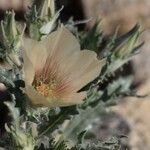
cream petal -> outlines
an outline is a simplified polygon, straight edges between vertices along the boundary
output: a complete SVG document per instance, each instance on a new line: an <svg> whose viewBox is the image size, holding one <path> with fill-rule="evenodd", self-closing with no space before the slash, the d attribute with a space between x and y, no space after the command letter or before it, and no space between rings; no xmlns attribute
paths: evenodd
<svg viewBox="0 0 150 150"><path fill-rule="evenodd" d="M76 87L78 87L77 89L79 90L80 87L80 89L91 81L95 79L100 73L102 67L104 63L104 61L99 61L95 52L88 50L84 50L79 52L75 55L75 53L73 54L71 58L69 58L70 62L67 65L67 60L65 65L64 63L64 67L63 69L65 73L64 72L64 77L68 76L67 77L71 82L72 85L73 83L74 90L72 91L76 91ZM84 75L87 74L86 76ZM84 76L86 77L82 77L83 76ZM82 80L80 79L82 78Z"/></svg>
<svg viewBox="0 0 150 150"><path fill-rule="evenodd" d="M69 106L74 105L81 104L82 103L84 98L87 96L87 92L81 92L79 93L75 93L71 94L66 98L60 99L62 100L56 101L58 102L57 106L58 105L61 107Z"/></svg>
<svg viewBox="0 0 150 150"><path fill-rule="evenodd" d="M73 57L77 57L76 61L71 61L70 59L70 66L71 67L67 68L68 62L65 63L67 64L63 64L66 66L65 69L66 67L65 72L66 72L72 76L72 78L80 76L84 71L91 63L92 61L96 59L97 56L95 52L88 50L84 50L80 51L78 55L74 56L73 54L71 58L73 59Z"/></svg>
<svg viewBox="0 0 150 150"><path fill-rule="evenodd" d="M65 99L55 99L47 98L39 94L32 86L26 85L26 93L28 96L30 100L31 104L35 105L33 106L46 107L52 108L57 107L62 107L67 106L74 105L82 103L82 101L86 96L86 92L74 93L74 94L70 96Z"/></svg>
<svg viewBox="0 0 150 150"><path fill-rule="evenodd" d="M73 96L70 97L67 101L73 104L80 104L84 101L82 100L85 99L87 95L87 92L83 91L84 92L74 93Z"/></svg>
<svg viewBox="0 0 150 150"><path fill-rule="evenodd" d="M71 81L75 79L80 76L81 76L81 75L84 71L90 64L93 60L97 59L96 57L96 53L92 51L88 50L85 50L81 51L72 53L72 56L71 56L65 60L63 64L60 65L60 71L58 72L61 72L61 78L66 78Z"/></svg>
<svg viewBox="0 0 150 150"><path fill-rule="evenodd" d="M23 42L22 46L23 44L23 49L25 52L27 56L33 65L34 68L37 69L42 68L45 63L47 56L47 52L45 47L44 44L43 46L41 42L33 40L34 39L24 38L23 37L23 41L22 44Z"/></svg>
<svg viewBox="0 0 150 150"><path fill-rule="evenodd" d="M31 85L33 81L35 75L35 71L33 66L31 62L27 56L25 52L23 52L23 57L24 63L23 67L24 73L25 78L24 76L25 80L25 83Z"/></svg>
<svg viewBox="0 0 150 150"><path fill-rule="evenodd" d="M61 26L58 30L50 34L47 38L43 39L43 41L41 41L42 44L46 46L47 52L48 52L50 57L55 59L61 63L63 63L63 61L67 59L74 51L78 51L80 50L80 46L78 41L74 35L67 29L63 26Z"/></svg>
<svg viewBox="0 0 150 150"><path fill-rule="evenodd" d="M64 81L68 82L70 86L69 90L71 90L68 92L75 92L77 91L73 84L75 80L75 83L82 75L88 67L93 61L93 60L97 60L96 55L96 53L92 51L86 50L84 50L79 52L73 53L73 54L69 59L68 57L69 62L68 63L66 59L66 63L62 64L61 65L59 70L60 78Z"/></svg>
<svg viewBox="0 0 150 150"><path fill-rule="evenodd" d="M39 94L32 86L28 85L26 85L25 91L29 98L31 103L32 104L36 106L45 106L49 105L49 101L48 103L47 98Z"/></svg>
<svg viewBox="0 0 150 150"><path fill-rule="evenodd" d="M100 73L101 69L105 62L104 60L101 61L97 59L97 56L95 52L89 50L85 50L74 53L68 60L70 62L68 63L66 58L66 63L65 63L60 66L62 71L61 72L61 78L64 79L68 80L68 82L70 82L72 89L71 87L70 92L75 92L79 90L87 84L95 79Z"/></svg>
<svg viewBox="0 0 150 150"><path fill-rule="evenodd" d="M98 77L101 71L101 70L105 63L106 62L104 58L103 60L93 60L93 61L87 68L81 76L79 76L75 81L74 79L74 83L73 83L75 87L75 88L77 91L81 89L83 87L92 81L97 77Z"/></svg>
<svg viewBox="0 0 150 150"><path fill-rule="evenodd" d="M69 57L68 55L68 58L64 60L60 67L60 70L62 70L67 74L71 72L71 68L76 64L76 61L77 63L80 56L80 51L75 51L73 52L72 53Z"/></svg>

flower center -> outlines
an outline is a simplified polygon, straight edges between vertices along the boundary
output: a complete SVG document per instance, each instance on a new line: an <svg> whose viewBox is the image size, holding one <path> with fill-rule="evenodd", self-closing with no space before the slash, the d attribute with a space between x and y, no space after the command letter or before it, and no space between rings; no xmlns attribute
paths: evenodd
<svg viewBox="0 0 150 150"><path fill-rule="evenodd" d="M46 97L54 97L54 91L56 86L56 82L54 81L53 81L49 83L48 84L41 81L36 81L36 84L34 84L35 89L42 95Z"/></svg>

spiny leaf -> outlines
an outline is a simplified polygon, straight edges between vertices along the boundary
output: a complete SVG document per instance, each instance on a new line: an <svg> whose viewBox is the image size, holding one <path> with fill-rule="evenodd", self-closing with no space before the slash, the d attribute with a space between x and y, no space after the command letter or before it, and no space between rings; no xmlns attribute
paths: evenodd
<svg viewBox="0 0 150 150"><path fill-rule="evenodd" d="M41 128L40 130L41 130L39 134L39 137L43 135L45 135L53 133L54 130L55 132L56 128L57 130L59 126L63 124L65 120L69 120L72 116L78 114L78 112L76 106L69 106L71 107L60 108L60 112L58 114L51 116L49 116L49 120L46 122L45 123Z"/></svg>
<svg viewBox="0 0 150 150"><path fill-rule="evenodd" d="M81 48L84 49L88 49L98 52L98 48L102 40L102 32L98 31L98 27L100 23L100 21L96 21L95 25L94 25L90 31L84 35L81 36Z"/></svg>

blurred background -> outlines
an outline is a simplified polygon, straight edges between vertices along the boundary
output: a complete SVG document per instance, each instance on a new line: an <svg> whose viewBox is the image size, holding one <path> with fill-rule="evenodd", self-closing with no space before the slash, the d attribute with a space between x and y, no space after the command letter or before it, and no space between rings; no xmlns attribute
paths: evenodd
<svg viewBox="0 0 150 150"><path fill-rule="evenodd" d="M132 74L134 77L134 85L137 88L138 94L144 95L150 93L150 68L149 70L150 62L150 0L56 0L57 10L63 5L65 6L60 17L63 22L67 21L73 15L74 20L78 20L91 19L86 25L81 25L80 28L81 30L85 28L86 30L90 30L90 29L98 17L102 19L100 28L101 28L106 36L111 35L115 32L116 28L119 28L119 34L123 34L133 27L136 23L140 23L142 27L143 31L140 41L145 41L145 43L141 50L140 54L135 57L131 63ZM134 98L129 98L124 100L118 105L112 108L113 114L103 118L99 124L95 124L94 130L97 132L99 138L107 137L113 135L118 134L127 135L128 137L124 143L124 149L128 148L132 150L150 150L150 106L149 95L145 98L138 99ZM14 9L17 14L17 19L23 19L23 14L28 8L31 4L33 0L0 0L0 17L2 18L4 14L4 10L9 9ZM131 72L127 67L125 72Z"/></svg>

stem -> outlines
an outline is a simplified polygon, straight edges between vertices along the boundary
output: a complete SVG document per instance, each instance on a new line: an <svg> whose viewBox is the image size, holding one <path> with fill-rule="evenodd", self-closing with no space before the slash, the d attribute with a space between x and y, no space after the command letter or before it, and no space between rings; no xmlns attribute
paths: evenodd
<svg viewBox="0 0 150 150"><path fill-rule="evenodd" d="M44 135L52 128L56 125L54 124L58 124L56 123L59 122L63 117L63 115L62 115L59 117L58 118L53 124L49 126L43 131L39 134L38 138L39 138Z"/></svg>

